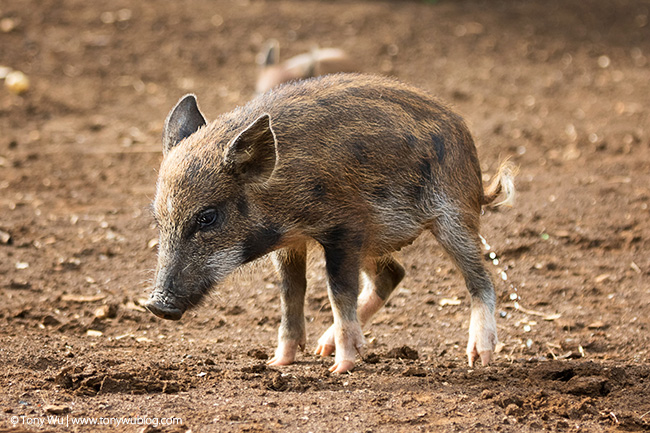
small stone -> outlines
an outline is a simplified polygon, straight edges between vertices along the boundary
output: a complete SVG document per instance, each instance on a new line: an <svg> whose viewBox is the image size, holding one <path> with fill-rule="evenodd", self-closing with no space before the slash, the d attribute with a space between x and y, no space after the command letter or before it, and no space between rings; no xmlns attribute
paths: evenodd
<svg viewBox="0 0 650 433"><path fill-rule="evenodd" d="M103 335L103 332L96 330L89 329L88 331L87 329L86 335L92 337L98 337Z"/></svg>
<svg viewBox="0 0 650 433"><path fill-rule="evenodd" d="M417 360L420 357L417 351L405 345L400 347L394 348L388 352L387 357L401 359Z"/></svg>
<svg viewBox="0 0 650 433"><path fill-rule="evenodd" d="M246 373L259 374L265 372L268 368L266 364L264 363L260 363L262 364L258 364L246 367L241 368L242 373Z"/></svg>
<svg viewBox="0 0 650 433"><path fill-rule="evenodd" d="M513 403L508 405L505 410L506 415L515 417L520 415L522 414L522 410L520 407Z"/></svg>
<svg viewBox="0 0 650 433"><path fill-rule="evenodd" d="M237 305L236 305L232 307L225 312L226 315L239 315L245 312L245 309Z"/></svg>
<svg viewBox="0 0 650 433"><path fill-rule="evenodd" d="M23 73L19 71L12 71L5 77L5 85L9 91L15 94L20 94L24 93L29 90L30 84L29 78Z"/></svg>
<svg viewBox="0 0 650 433"><path fill-rule="evenodd" d="M31 289L32 286L30 282L24 281L11 280L5 287L10 288L8 289L22 290L26 290Z"/></svg>
<svg viewBox="0 0 650 433"><path fill-rule="evenodd" d="M408 367L407 369L403 371L402 375L407 377L411 376L418 377L426 377L427 373L426 372L423 368L419 367Z"/></svg>
<svg viewBox="0 0 650 433"><path fill-rule="evenodd" d="M566 392L575 395L582 395L596 397L607 395L609 393L610 387L608 381L604 377L590 376L586 377L580 376L574 376L566 383Z"/></svg>
<svg viewBox="0 0 650 433"><path fill-rule="evenodd" d="M376 364L380 362L380 355L374 352L370 352L365 356L363 360L367 363L370 364Z"/></svg>
<svg viewBox="0 0 650 433"><path fill-rule="evenodd" d="M117 314L117 306L113 304L107 304L99 307L94 311L94 315L96 319L103 320L109 318L115 318Z"/></svg>
<svg viewBox="0 0 650 433"><path fill-rule="evenodd" d="M4 33L8 33L12 31L17 27L18 23L18 21L12 18L4 18L0 20L0 30Z"/></svg>
<svg viewBox="0 0 650 433"><path fill-rule="evenodd" d="M263 350L259 349L252 349L246 354L250 357L261 360L265 360L268 359L268 355Z"/></svg>
<svg viewBox="0 0 650 433"><path fill-rule="evenodd" d="M3 230L0 230L0 244L7 245L11 244L12 242L12 237L11 237L10 233L7 232Z"/></svg>
<svg viewBox="0 0 650 433"><path fill-rule="evenodd" d="M486 389L482 391L481 395L481 399L490 399L494 398L495 393L491 390Z"/></svg>
<svg viewBox="0 0 650 433"><path fill-rule="evenodd" d="M58 319L51 315L47 315L43 318L42 322L43 326L57 326L61 323Z"/></svg>

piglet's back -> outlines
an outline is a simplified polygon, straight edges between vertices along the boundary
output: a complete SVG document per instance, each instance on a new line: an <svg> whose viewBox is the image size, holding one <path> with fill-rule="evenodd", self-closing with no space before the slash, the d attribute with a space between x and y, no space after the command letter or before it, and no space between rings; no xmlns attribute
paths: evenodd
<svg viewBox="0 0 650 433"><path fill-rule="evenodd" d="M260 96L216 121L231 125L235 130L248 124L264 113L268 113L277 139L277 149L280 160L306 157L315 158L325 165L329 162L336 165L334 169L340 168L343 162L381 171L399 166L407 160L420 161L427 158L435 167L467 161L468 152L472 161L477 163L473 141L462 119L433 97L418 88L404 84L392 78L359 74L334 74L283 85Z"/></svg>

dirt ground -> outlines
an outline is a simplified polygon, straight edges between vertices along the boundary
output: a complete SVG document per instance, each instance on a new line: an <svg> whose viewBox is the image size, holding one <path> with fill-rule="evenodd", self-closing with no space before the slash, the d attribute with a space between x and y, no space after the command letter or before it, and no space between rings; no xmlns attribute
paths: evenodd
<svg viewBox="0 0 650 433"><path fill-rule="evenodd" d="M0 65L24 72L32 82L28 92L18 95L0 87L0 379L0 431L282 432L407 432L650 431L650 22L650 2L646 1L360 1L163 1L14 0L0 3ZM350 374L332 375L326 371L332 360L311 355L318 337L331 323L320 253L315 249L310 260L308 302L308 349L292 367L268 368L264 360L273 353L280 318L278 280L268 263L257 264L216 289L206 303L177 322L159 320L140 306L150 286L156 259L156 231L149 209L161 155L160 135L165 115L182 94L193 91L210 119L252 98L257 53L267 38L279 39L284 59L318 46L343 48L355 58L363 71L393 75L429 90L463 114L475 136L485 174L493 174L499 160L510 155L519 166L517 205L511 210L485 212L482 233L492 249L485 251L499 297L497 320L501 343L491 366L468 369L464 353L469 319L469 298L460 276L432 238L424 236L399 254L408 276L368 329L367 355ZM97 426L77 425L92 416ZM116 425L123 417L140 425Z"/></svg>

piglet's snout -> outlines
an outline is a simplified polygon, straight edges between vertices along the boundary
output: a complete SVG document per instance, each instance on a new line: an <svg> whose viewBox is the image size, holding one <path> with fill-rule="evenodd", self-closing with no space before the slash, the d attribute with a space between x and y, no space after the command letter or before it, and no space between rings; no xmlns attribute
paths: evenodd
<svg viewBox="0 0 650 433"><path fill-rule="evenodd" d="M145 308L158 317L169 320L180 320L185 310L178 307L174 301L174 299L164 292L163 290L154 290L150 297L144 306Z"/></svg>
<svg viewBox="0 0 650 433"><path fill-rule="evenodd" d="M169 320L179 320L182 316L186 308L182 306L182 303L177 300L173 290L173 283L168 271L169 267L163 266L158 270L154 289L144 306L153 314L161 318Z"/></svg>

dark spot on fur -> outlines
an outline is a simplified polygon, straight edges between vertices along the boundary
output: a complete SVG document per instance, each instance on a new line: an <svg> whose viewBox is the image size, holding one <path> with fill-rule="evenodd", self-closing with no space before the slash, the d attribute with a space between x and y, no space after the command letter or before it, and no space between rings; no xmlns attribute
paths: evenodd
<svg viewBox="0 0 650 433"><path fill-rule="evenodd" d="M239 212L242 217L247 217L249 214L249 206L247 200L243 197L239 197L238 201L237 202L237 208Z"/></svg>
<svg viewBox="0 0 650 433"><path fill-rule="evenodd" d="M419 167L418 167L421 177L425 182L425 184L427 184L431 182L433 176L432 173L432 167L430 162L426 159L422 159L420 162Z"/></svg>
<svg viewBox="0 0 650 433"><path fill-rule="evenodd" d="M416 118L430 118L433 113L439 108L434 100L425 97L410 91L402 89L390 89L384 97L383 99L387 100L399 106L405 112Z"/></svg>
<svg viewBox="0 0 650 433"><path fill-rule="evenodd" d="M322 199L326 196L327 192L326 188L321 182L317 181L315 181L311 189L314 197L314 198L318 199Z"/></svg>
<svg viewBox="0 0 650 433"><path fill-rule="evenodd" d="M420 174L416 180L412 187L412 196L416 202L420 202L424 197L425 193L427 189L432 188L433 178L432 167L430 162L426 159L422 159L418 166L418 170Z"/></svg>
<svg viewBox="0 0 650 433"><path fill-rule="evenodd" d="M356 141L351 143L350 147L355 158L359 164L363 165L367 164L369 160L366 147L364 141Z"/></svg>
<svg viewBox="0 0 650 433"><path fill-rule="evenodd" d="M349 87L344 90L344 92L347 96L352 97L367 99L375 99L376 94L377 90L372 88L361 86L363 87Z"/></svg>
<svg viewBox="0 0 650 433"><path fill-rule="evenodd" d="M433 133L435 134L431 134L431 139L432 139L436 154L438 162L440 165L443 161L445 156L445 151L444 140L440 135Z"/></svg>
<svg viewBox="0 0 650 433"><path fill-rule="evenodd" d="M330 98L325 97L323 98L317 98L315 101L316 103L319 107L328 108L330 107L332 103L332 99Z"/></svg>
<svg viewBox="0 0 650 433"><path fill-rule="evenodd" d="M408 134L405 136L405 140L408 146L412 149L416 148L417 144L417 139L414 135L410 134Z"/></svg>
<svg viewBox="0 0 650 433"><path fill-rule="evenodd" d="M247 236L243 244L243 251L244 263L247 263L259 258L273 250L273 248L280 240L282 236L281 232L277 228L272 225L265 225L254 230Z"/></svg>

